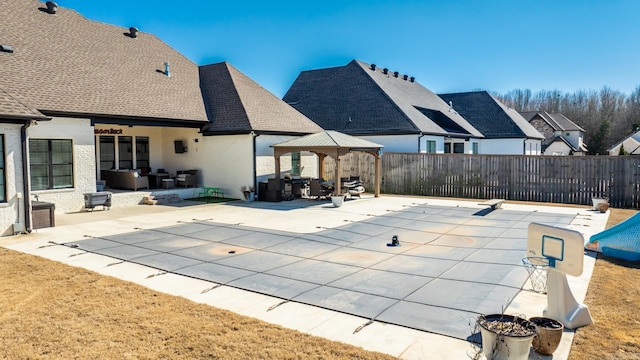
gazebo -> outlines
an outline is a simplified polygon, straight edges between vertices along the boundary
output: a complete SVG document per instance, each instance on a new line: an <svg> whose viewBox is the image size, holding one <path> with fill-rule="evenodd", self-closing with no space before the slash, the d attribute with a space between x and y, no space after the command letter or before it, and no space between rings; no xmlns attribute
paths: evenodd
<svg viewBox="0 0 640 360"><path fill-rule="evenodd" d="M325 130L325 131L290 140L282 143L271 145L274 150L275 166L275 176L280 178L280 157L285 154L292 152L303 151L311 152L317 155L319 159L319 173L323 175L324 169L324 158L327 156L333 157L336 163L335 170L335 189L341 189L340 178L340 160L347 154L353 151L358 151L368 153L375 157L375 187L374 191L375 197L379 197L380 193L380 150L384 146L369 141L332 130Z"/></svg>

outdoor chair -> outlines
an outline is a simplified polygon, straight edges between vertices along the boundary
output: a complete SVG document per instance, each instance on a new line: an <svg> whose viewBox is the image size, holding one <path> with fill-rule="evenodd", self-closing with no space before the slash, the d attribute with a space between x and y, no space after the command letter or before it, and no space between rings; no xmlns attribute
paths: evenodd
<svg viewBox="0 0 640 360"><path fill-rule="evenodd" d="M196 175L192 175L187 173L183 173L176 176L176 183L177 187L196 187L197 185L197 179Z"/></svg>

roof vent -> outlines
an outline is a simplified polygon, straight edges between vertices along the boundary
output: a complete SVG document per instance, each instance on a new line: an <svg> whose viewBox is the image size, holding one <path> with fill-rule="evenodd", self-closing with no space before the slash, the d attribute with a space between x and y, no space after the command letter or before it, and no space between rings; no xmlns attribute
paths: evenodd
<svg viewBox="0 0 640 360"><path fill-rule="evenodd" d="M387 75L388 73L388 68L383 68L383 74Z"/></svg>
<svg viewBox="0 0 640 360"><path fill-rule="evenodd" d="M126 35L132 38L137 38L138 35L137 34L139 30L135 27L130 27L129 29L129 33L127 34Z"/></svg>
<svg viewBox="0 0 640 360"><path fill-rule="evenodd" d="M376 64L371 64L370 67L371 70L375 71L376 67Z"/></svg>
<svg viewBox="0 0 640 360"><path fill-rule="evenodd" d="M8 45L0 45L0 52L2 52L13 53L14 51L12 47Z"/></svg>
<svg viewBox="0 0 640 360"><path fill-rule="evenodd" d="M410 79L410 82L414 83L412 82L415 82L415 77L411 76L413 77L410 77L409 81Z"/></svg>
<svg viewBox="0 0 640 360"><path fill-rule="evenodd" d="M393 74L393 76L397 78L399 76L399 72L395 71Z"/></svg>
<svg viewBox="0 0 640 360"><path fill-rule="evenodd" d="M403 75L403 80L405 80L405 82L408 78L408 75L404 74L406 75Z"/></svg>
<svg viewBox="0 0 640 360"><path fill-rule="evenodd" d="M165 62L164 64L165 68L164 74L168 77L170 77L170 67L169 69L170 65L169 62Z"/></svg>
<svg viewBox="0 0 640 360"><path fill-rule="evenodd" d="M54 14L57 12L58 4L52 1L47 1L46 4L47 9L46 11L50 14Z"/></svg>

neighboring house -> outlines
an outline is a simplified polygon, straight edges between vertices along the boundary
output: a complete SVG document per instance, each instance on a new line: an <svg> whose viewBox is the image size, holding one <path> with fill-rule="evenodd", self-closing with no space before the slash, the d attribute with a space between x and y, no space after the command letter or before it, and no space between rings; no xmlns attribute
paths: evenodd
<svg viewBox="0 0 640 360"><path fill-rule="evenodd" d="M267 161L256 160L273 153L268 145L320 130L314 123L259 87L226 63L200 67L153 35L86 19L75 11L32 0L7 0L2 4L3 16L0 28L0 134L3 139L3 193L0 197L0 234L10 234L13 222L24 221L29 231L30 203L36 194L40 200L55 203L56 212L80 211L84 206L84 193L96 192L96 180L103 178L106 170L123 169L165 170L175 174L178 170L198 169L198 185L223 187L226 196L241 198L240 185L255 185L256 177L269 176ZM223 135L222 118L227 128L236 119L241 125ZM245 112L232 112L240 103ZM17 199L21 196L26 199L23 207ZM138 203L143 195L137 195L132 203ZM203 137L202 128L210 124L206 132Z"/></svg>
<svg viewBox="0 0 640 360"><path fill-rule="evenodd" d="M463 117L485 136L480 140L479 149L479 154L502 154L541 155L541 144L544 136L539 132L516 111L506 106L486 91L443 94L438 94L452 109Z"/></svg>
<svg viewBox="0 0 640 360"><path fill-rule="evenodd" d="M520 113L530 124L546 137L542 143L542 151L544 155L585 155L587 151L587 147L584 141L586 131L569 119L561 113L548 113L544 111L529 111Z"/></svg>
<svg viewBox="0 0 640 360"><path fill-rule="evenodd" d="M632 155L640 155L640 131L637 131L616 144L609 149L608 148L608 152L610 156L616 156L620 155L620 150L623 149L625 154Z"/></svg>
<svg viewBox="0 0 640 360"><path fill-rule="evenodd" d="M457 113L452 111L446 103L435 94L421 85L412 77L384 68L354 60L343 66L306 71L302 71L282 99L326 130L334 130L384 145L384 151L442 153L446 152L465 153L474 153L477 149L477 144L484 135Z"/></svg>

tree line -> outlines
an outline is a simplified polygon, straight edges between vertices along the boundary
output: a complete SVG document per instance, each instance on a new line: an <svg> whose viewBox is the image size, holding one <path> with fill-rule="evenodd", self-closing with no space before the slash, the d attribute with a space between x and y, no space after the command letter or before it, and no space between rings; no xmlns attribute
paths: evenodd
<svg viewBox="0 0 640 360"><path fill-rule="evenodd" d="M585 142L590 154L609 154L606 150L640 128L640 85L629 95L606 86L598 91L592 90L582 90L564 93L558 90L543 90L533 93L528 89L516 89L503 94L492 94L506 105L518 111L545 111L549 113L561 113L585 130Z"/></svg>

